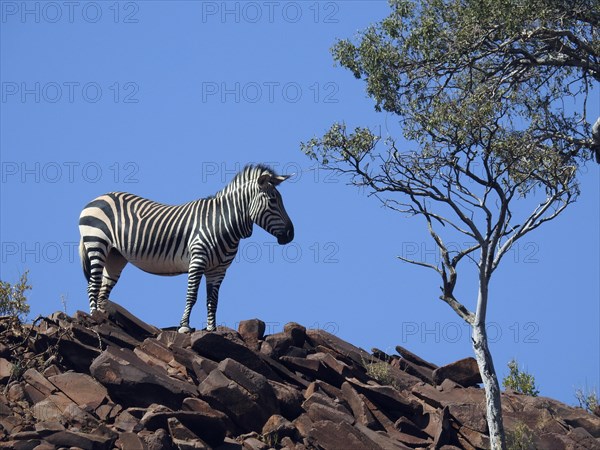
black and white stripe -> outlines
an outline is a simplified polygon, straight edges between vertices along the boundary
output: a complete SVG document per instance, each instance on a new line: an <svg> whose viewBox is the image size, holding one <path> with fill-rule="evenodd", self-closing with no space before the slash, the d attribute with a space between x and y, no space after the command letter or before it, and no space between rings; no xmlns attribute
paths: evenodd
<svg viewBox="0 0 600 450"><path fill-rule="evenodd" d="M214 331L219 288L227 270L236 254L240 240L251 236L254 222L277 238L279 244L288 244L294 236L293 225L285 210L281 196L275 187L289 177L277 175L272 169L262 165L249 165L242 170L225 188L214 196L177 206L164 205L127 193L112 192L96 198L83 209L79 222L81 238L79 250L88 286L90 310L101 309L128 262L147 272L160 275L173 275L188 273L188 285L185 310L181 322L180 332L189 331L189 317L196 300L202 275L206 276L207 296L207 330Z"/></svg>

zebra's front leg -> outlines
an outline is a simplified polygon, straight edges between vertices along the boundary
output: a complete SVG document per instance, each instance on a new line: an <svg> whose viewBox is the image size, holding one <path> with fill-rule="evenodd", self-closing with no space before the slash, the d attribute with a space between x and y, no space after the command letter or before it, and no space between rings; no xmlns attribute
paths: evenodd
<svg viewBox="0 0 600 450"><path fill-rule="evenodd" d="M219 289L225 274L223 270L215 273L207 273L206 276L207 300L207 331L214 331L216 328L216 314L218 303L218 297Z"/></svg>
<svg viewBox="0 0 600 450"><path fill-rule="evenodd" d="M180 323L180 327L178 331L181 333L187 333L191 331L189 324L189 320L192 309L195 303L196 303L199 285L202 277L202 269L195 269L197 270L190 271L188 275L188 284L185 309Z"/></svg>

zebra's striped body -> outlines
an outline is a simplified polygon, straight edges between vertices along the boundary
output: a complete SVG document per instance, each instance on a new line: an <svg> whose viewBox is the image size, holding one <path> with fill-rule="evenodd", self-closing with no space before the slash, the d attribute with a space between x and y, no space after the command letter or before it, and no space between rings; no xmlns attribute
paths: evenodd
<svg viewBox="0 0 600 450"><path fill-rule="evenodd" d="M196 298L202 275L206 276L207 296L207 330L214 330L219 288L227 270L236 255L240 239L250 237L254 222L276 237L281 245L291 242L294 235L293 225L286 212L280 194L275 187L288 177L279 176L266 166L246 166L222 191L214 196L177 206L164 205L127 193L109 193L96 198L84 208L80 216L79 227L81 236L80 255L87 280L90 310L101 309L128 262L147 272L160 275L173 275L188 273L188 285L185 311L182 318L180 332L189 331L189 317Z"/></svg>

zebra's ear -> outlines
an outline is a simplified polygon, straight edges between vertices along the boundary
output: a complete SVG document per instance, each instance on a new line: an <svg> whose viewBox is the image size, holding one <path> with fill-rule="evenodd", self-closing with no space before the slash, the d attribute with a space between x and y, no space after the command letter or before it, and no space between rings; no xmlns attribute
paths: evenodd
<svg viewBox="0 0 600 450"><path fill-rule="evenodd" d="M290 175L284 175L280 176L277 176L271 177L271 183L275 186L279 185L281 183L290 177L292 176Z"/></svg>
<svg viewBox="0 0 600 450"><path fill-rule="evenodd" d="M257 181L261 189L265 189L268 184L274 185L272 186L277 186L284 181L290 177L292 175L274 176L271 175L267 173L260 176Z"/></svg>
<svg viewBox="0 0 600 450"><path fill-rule="evenodd" d="M259 186L262 190L266 189L268 184L271 182L271 175L267 173L260 175L257 181L257 182Z"/></svg>

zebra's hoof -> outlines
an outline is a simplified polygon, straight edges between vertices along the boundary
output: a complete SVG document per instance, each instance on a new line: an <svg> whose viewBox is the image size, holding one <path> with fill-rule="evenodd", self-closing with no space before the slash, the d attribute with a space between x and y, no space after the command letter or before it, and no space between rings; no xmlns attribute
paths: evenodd
<svg viewBox="0 0 600 450"><path fill-rule="evenodd" d="M191 332L191 329L189 327L185 326L181 326L178 330L179 333L187 333Z"/></svg>

